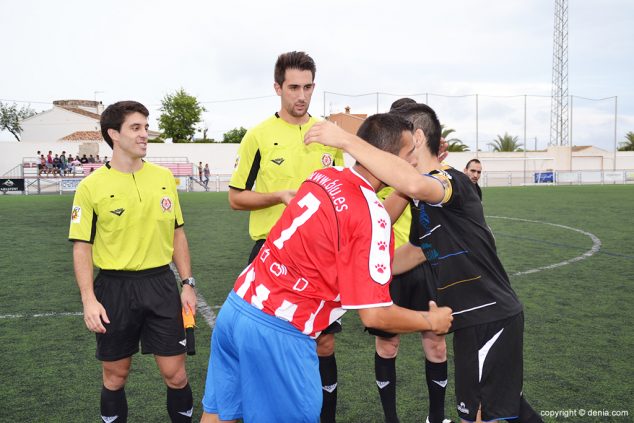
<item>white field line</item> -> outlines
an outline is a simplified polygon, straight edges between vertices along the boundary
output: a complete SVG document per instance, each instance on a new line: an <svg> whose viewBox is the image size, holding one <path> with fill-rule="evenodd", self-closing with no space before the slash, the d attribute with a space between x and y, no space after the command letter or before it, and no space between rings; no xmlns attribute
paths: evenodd
<svg viewBox="0 0 634 423"><path fill-rule="evenodd" d="M52 317L76 316L82 316L84 312L45 312L47 313L27 314L12 314L0 315L0 319L26 318Z"/></svg>
<svg viewBox="0 0 634 423"><path fill-rule="evenodd" d="M200 314L208 325L209 327L213 329L215 325L216 315L212 308L207 303L201 293L197 291L196 293L197 301L197 313L201 313ZM173 262L169 264L172 271L173 271L178 281L181 279L177 269Z"/></svg>
<svg viewBox="0 0 634 423"><path fill-rule="evenodd" d="M209 327L213 329L215 325L216 314L213 310L218 310L221 306L209 306L200 292L197 292L197 314L202 317ZM83 316L83 312L47 312L43 313L30 314L22 313L0 315L0 319L15 319L28 318L51 317L79 316ZM177 269L173 264L170 265L170 266L179 280Z"/></svg>
<svg viewBox="0 0 634 423"><path fill-rule="evenodd" d="M0 319L15 319L30 318L53 317L70 317L83 316L83 312L46 312L42 313L37 313L31 314L21 313L0 315ZM221 306L210 306L205 303L203 298L202 302L205 304L201 306L201 298L203 297L197 294L198 300L197 310L203 317L206 323L212 322L213 323L209 326L213 328L213 324L215 323L215 314L213 310L217 310L221 308ZM206 310L206 314L203 313L202 309Z"/></svg>
<svg viewBox="0 0 634 423"><path fill-rule="evenodd" d="M595 235L589 232L579 229L559 224L550 223L548 222L501 216L485 216L488 218L502 219L526 222L548 225L573 231L580 233L589 237L593 243L591 249L576 257L556 263L531 269L515 273L510 276L517 276L535 273L545 270L549 270L563 266L586 259L597 253L600 249L602 244L600 239Z"/></svg>

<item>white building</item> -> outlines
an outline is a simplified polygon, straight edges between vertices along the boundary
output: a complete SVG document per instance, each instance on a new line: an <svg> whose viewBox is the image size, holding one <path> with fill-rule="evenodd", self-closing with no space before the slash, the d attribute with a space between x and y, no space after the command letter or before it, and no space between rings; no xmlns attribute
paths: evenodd
<svg viewBox="0 0 634 423"><path fill-rule="evenodd" d="M72 139L77 140L76 133L82 131L86 141L99 142L104 142L101 137L99 121L103 106L101 102L86 100L58 100L53 102L53 108L21 121L22 132L21 141L27 143L39 143L64 140L73 135Z"/></svg>

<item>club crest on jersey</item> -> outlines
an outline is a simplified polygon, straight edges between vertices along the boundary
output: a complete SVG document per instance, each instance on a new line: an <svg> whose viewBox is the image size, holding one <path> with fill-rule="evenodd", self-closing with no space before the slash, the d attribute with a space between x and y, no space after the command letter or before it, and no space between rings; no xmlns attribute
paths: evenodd
<svg viewBox="0 0 634 423"><path fill-rule="evenodd" d="M333 162L333 158L331 154L329 153L324 153L322 156L321 160L322 164L324 167L328 167L332 166Z"/></svg>
<svg viewBox="0 0 634 423"><path fill-rule="evenodd" d="M238 155L237 154L234 165L234 169L238 167L240 159L240 156Z"/></svg>
<svg viewBox="0 0 634 423"><path fill-rule="evenodd" d="M71 215L71 222L74 223L80 223L81 219L81 207L77 206L75 206L72 208Z"/></svg>
<svg viewBox="0 0 634 423"><path fill-rule="evenodd" d="M166 196L162 198L160 203L164 213L165 212L171 211L172 207L172 202L170 198Z"/></svg>
<svg viewBox="0 0 634 423"><path fill-rule="evenodd" d="M279 166L280 165L285 161L285 159L280 157L281 158L272 159L271 161L277 165Z"/></svg>

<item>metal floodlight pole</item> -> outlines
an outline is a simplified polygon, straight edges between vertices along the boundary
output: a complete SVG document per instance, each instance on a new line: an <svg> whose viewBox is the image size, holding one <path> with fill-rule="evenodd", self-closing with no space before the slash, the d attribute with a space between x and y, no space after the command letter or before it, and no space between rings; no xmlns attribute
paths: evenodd
<svg viewBox="0 0 634 423"><path fill-rule="evenodd" d="M526 184L526 150L528 150L528 144L526 144L526 94L524 94L524 184Z"/></svg>
<svg viewBox="0 0 634 423"><path fill-rule="evenodd" d="M617 108L618 96L615 96L614 99L614 147L613 170L616 170L617 147Z"/></svg>
<svg viewBox="0 0 634 423"><path fill-rule="evenodd" d="M476 128L476 132L475 136L476 140L476 158L478 157L479 153L479 136L478 131L479 133L478 122L478 94L475 94L475 104Z"/></svg>
<svg viewBox="0 0 634 423"><path fill-rule="evenodd" d="M323 96L323 117L325 120L326 116L326 91L324 91Z"/></svg>
<svg viewBox="0 0 634 423"><path fill-rule="evenodd" d="M567 0L555 0L554 28L553 39L552 93L551 98L550 145L557 145L562 146L569 145L568 134L568 26L568 7Z"/></svg>
<svg viewBox="0 0 634 423"><path fill-rule="evenodd" d="M571 148L573 145L573 102L574 96L570 95L570 122L569 126L570 132L569 138Z"/></svg>

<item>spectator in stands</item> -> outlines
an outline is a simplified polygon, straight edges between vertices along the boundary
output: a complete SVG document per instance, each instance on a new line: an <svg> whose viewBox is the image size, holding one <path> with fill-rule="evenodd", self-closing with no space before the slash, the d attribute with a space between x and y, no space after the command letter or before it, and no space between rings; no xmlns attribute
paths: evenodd
<svg viewBox="0 0 634 423"><path fill-rule="evenodd" d="M58 155L59 154L55 154L53 160L53 175L59 174L61 177L61 161Z"/></svg>
<svg viewBox="0 0 634 423"><path fill-rule="evenodd" d="M199 182L203 183L203 167L202 162L199 162L198 166L197 166L199 178Z"/></svg>
<svg viewBox="0 0 634 423"><path fill-rule="evenodd" d="M53 158L52 151L49 151L46 160L46 172L48 176L52 171L53 173Z"/></svg>
<svg viewBox="0 0 634 423"><path fill-rule="evenodd" d="M467 175L473 184L481 201L482 199L482 192L478 182L481 176L482 172L482 166L481 162L477 159L472 159L467 163L463 172Z"/></svg>
<svg viewBox="0 0 634 423"><path fill-rule="evenodd" d="M208 163L206 163L204 168L203 170L204 182L205 190L208 191L208 184L210 177L210 171Z"/></svg>
<svg viewBox="0 0 634 423"><path fill-rule="evenodd" d="M108 161L108 156L104 156L103 163L107 163Z"/></svg>
<svg viewBox="0 0 634 423"><path fill-rule="evenodd" d="M73 156L69 152L67 160L66 172L65 172L67 175L71 173L72 173L73 167L72 163L74 160Z"/></svg>
<svg viewBox="0 0 634 423"><path fill-rule="evenodd" d="M40 157L38 167L38 176L41 176L42 174L46 169L46 163L47 163L46 159L43 154L40 154Z"/></svg>
<svg viewBox="0 0 634 423"><path fill-rule="evenodd" d="M92 154L90 156L89 154L88 163L95 163L95 159Z"/></svg>
<svg viewBox="0 0 634 423"><path fill-rule="evenodd" d="M83 174L83 169L81 161L76 156L71 163L72 167L73 176L76 176L76 172L77 174L79 172Z"/></svg>
<svg viewBox="0 0 634 423"><path fill-rule="evenodd" d="M63 150L60 156L60 175L62 176L66 174L67 166L67 161L66 152L64 151Z"/></svg>
<svg viewBox="0 0 634 423"><path fill-rule="evenodd" d="M45 167L45 160L44 163L41 161L42 156L43 158L41 151L38 150L37 153L36 158L38 159L36 160L38 171L38 176L41 175L42 171Z"/></svg>
<svg viewBox="0 0 634 423"><path fill-rule="evenodd" d="M86 154L83 154L83 155L80 160L81 163L84 164L89 162L88 157L87 159Z"/></svg>
<svg viewBox="0 0 634 423"><path fill-rule="evenodd" d="M95 158L95 163L102 163L100 156L97 154Z"/></svg>

